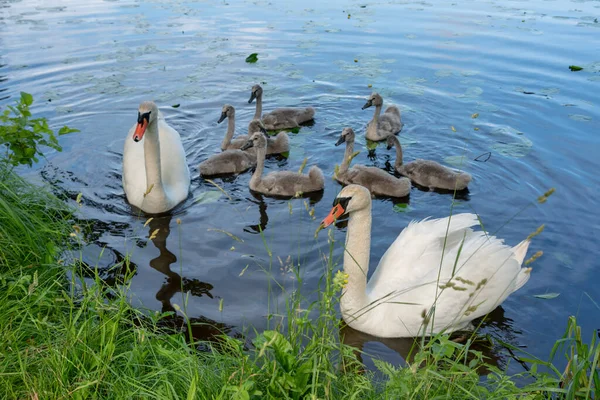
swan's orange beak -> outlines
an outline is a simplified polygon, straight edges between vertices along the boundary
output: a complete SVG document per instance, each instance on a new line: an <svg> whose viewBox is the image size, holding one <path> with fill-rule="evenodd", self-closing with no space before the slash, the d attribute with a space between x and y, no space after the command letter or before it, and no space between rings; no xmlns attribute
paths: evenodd
<svg viewBox="0 0 600 400"><path fill-rule="evenodd" d="M133 137L134 142L139 142L142 138L146 130L148 124L148 120L144 118L141 122L137 124Z"/></svg>
<svg viewBox="0 0 600 400"><path fill-rule="evenodd" d="M345 213L345 210L342 205L338 203L331 210L328 216L324 218L320 225L324 227L324 228L327 227L332 224L340 217Z"/></svg>

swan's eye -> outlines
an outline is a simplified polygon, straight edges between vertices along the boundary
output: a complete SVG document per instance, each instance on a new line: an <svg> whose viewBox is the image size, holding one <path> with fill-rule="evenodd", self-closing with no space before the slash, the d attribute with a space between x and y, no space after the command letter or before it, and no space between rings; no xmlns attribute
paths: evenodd
<svg viewBox="0 0 600 400"><path fill-rule="evenodd" d="M347 206L352 197L339 197L334 199L333 204L334 207L339 204L345 211L347 208Z"/></svg>
<svg viewBox="0 0 600 400"><path fill-rule="evenodd" d="M142 123L144 119L149 123L149 119L151 112L152 111L148 111L148 112L141 114L142 113L138 112L138 117L137 121L139 125L140 124Z"/></svg>

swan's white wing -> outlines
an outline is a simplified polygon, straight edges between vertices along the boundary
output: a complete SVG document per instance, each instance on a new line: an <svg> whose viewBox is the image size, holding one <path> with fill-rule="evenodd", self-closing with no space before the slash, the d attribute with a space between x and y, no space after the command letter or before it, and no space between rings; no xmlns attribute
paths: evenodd
<svg viewBox="0 0 600 400"><path fill-rule="evenodd" d="M190 173L187 163L185 151L179 133L167 123L163 118L158 118L158 126L160 143L161 161L161 172L163 180L163 185L171 201L176 204L185 199L188 195L190 183ZM163 117L160 113L158 117Z"/></svg>
<svg viewBox="0 0 600 400"><path fill-rule="evenodd" d="M412 221L399 235L382 257L376 270L369 281L368 289L388 287L398 289L400 283L405 281L407 277L416 278L426 272L415 267L422 263L421 258L427 254L441 254L441 250L444 246L444 238L448 248L450 244L455 244L457 240L462 240L463 234L470 227L479 223L476 214L463 213L455 215L450 218L417 221Z"/></svg>
<svg viewBox="0 0 600 400"><path fill-rule="evenodd" d="M411 223L399 236L382 258L377 270L367 285L371 301L384 298L388 304L384 304L381 312L393 316L397 316L398 320L390 323L396 324L396 330L407 329L417 332L422 319L420 312L424 310L429 311L435 303L434 332L447 327L461 328L469 321L490 311L503 301L517 286L517 278L523 271L512 249L504 245L501 240L481 232L474 232L470 227L479 223L475 214L459 214L452 217L448 229L448 218ZM407 302L416 306L406 306Z"/></svg>
<svg viewBox="0 0 600 400"><path fill-rule="evenodd" d="M501 240L492 236L486 236L484 232L474 232L467 236L462 244L451 248L445 256L440 269L440 255L433 255L425 261L433 266L424 280L437 282L431 288L432 292L437 289L437 295L435 325L436 330L451 326L464 326L466 322L488 313L501 303L516 289L517 281L522 269L511 248L503 244ZM439 285L437 279L439 273Z"/></svg>

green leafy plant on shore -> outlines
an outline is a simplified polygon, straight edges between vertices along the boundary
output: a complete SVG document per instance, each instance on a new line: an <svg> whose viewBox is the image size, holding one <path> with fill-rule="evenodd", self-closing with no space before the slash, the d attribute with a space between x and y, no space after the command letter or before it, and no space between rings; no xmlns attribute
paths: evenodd
<svg viewBox="0 0 600 400"><path fill-rule="evenodd" d="M45 146L62 152L62 148L58 142L57 136L79 131L75 129L64 126L58 130L57 134L50 128L45 118L32 118L30 107L33 103L33 95L22 91L20 98L14 106L8 106L0 115L0 146L4 146L5 150L3 156L0 152L0 161L6 162L13 167L20 165L27 165L32 166L34 162L37 162L39 156L45 156L39 147Z"/></svg>

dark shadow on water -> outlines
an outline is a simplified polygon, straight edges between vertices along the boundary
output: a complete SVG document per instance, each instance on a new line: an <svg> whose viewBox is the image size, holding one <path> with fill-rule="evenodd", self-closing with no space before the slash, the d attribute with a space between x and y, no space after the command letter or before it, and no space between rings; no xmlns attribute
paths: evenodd
<svg viewBox="0 0 600 400"><path fill-rule="evenodd" d="M243 174L247 173L251 171L251 169L248 170L240 173L221 174L217 174L206 176L199 176L201 182L205 183L206 187L207 186L215 187L210 182L206 182L207 179L212 180L220 180L223 182L227 183L231 183L235 182L238 177Z"/></svg>
<svg viewBox="0 0 600 400"><path fill-rule="evenodd" d="M171 266L177 262L177 256L167 248L167 240L170 234L171 215L155 216L148 224L148 234L153 244L159 251L159 255L151 260L148 264L153 268L167 277L156 293L156 299L162 303L161 312L168 313L157 322L158 327L185 333L186 338L190 338L189 330L191 327L191 337L196 341L207 341L220 340L220 336L228 334L234 337L241 337L239 333L234 331L234 326L218 322L202 316L190 318L189 322L182 316L177 314L177 310L172 303L173 297L179 293L187 293L195 297L206 297L217 300L210 291L214 288L211 284L195 279L188 279L173 271ZM97 253L113 255L102 257L102 266L84 257L77 265L77 271L80 276L93 280L97 274L106 288L103 294L109 299L115 298L112 288L126 284L140 271L139 266L129 260L129 257L116 250L108 248L98 239L110 224L106 224L101 221L94 221L91 226L87 220L79 222L83 225L87 224L92 227L93 237L89 237L95 244L89 245ZM141 248L146 246L146 240L140 240Z"/></svg>
<svg viewBox="0 0 600 400"><path fill-rule="evenodd" d="M431 191L443 195L448 195L453 196L455 200L470 201L470 193L468 187L463 190L456 190L458 191L443 189L438 189L430 190L429 188L421 186L413 182L412 181L412 186L420 191L425 192L429 192Z"/></svg>
<svg viewBox="0 0 600 400"><path fill-rule="evenodd" d="M292 196L270 195L266 195L249 189L250 193L257 199L262 199L265 197L281 200L288 200L296 198L302 198L309 199L310 206L319 202L323 198L324 190L317 191L308 193L303 193L298 196Z"/></svg>
<svg viewBox="0 0 600 400"><path fill-rule="evenodd" d="M94 280L97 276L101 279L103 284L109 289L125 284L137 274L139 269L137 264L131 262L127 256L116 250L108 248L100 244L100 242L95 242L99 245L89 245L83 249L81 259L75 260L75 266L77 274L82 277ZM102 264L98 265L98 259L92 260L87 253L90 250L97 250L102 256ZM104 293L107 298L113 298L115 297L111 290L108 290Z"/></svg>
<svg viewBox="0 0 600 400"><path fill-rule="evenodd" d="M177 273L172 270L171 265L177 262L177 257L167 247L167 239L170 233L170 224L173 217L169 215L161 217L156 217L148 224L151 240L160 253L157 257L150 261L150 266L167 277L165 282L157 292L156 297L162 304L162 313L171 312L172 314L161 319L160 326L167 326L186 333L189 328L188 323L184 317L178 315L171 299L178 293L188 293L195 297L205 296L211 299L216 298L210 293L213 288L211 284L194 279L183 278ZM211 320L202 316L189 319L193 340L211 340L232 331L233 326Z"/></svg>
<svg viewBox="0 0 600 400"><path fill-rule="evenodd" d="M3 101L10 98L11 97L4 93L7 92L7 88L6 87L2 87L1 89L0 87L0 101ZM8 79L6 76L2 75L0 75L0 85L4 85L5 83ZM5 64L0 64L0 69L5 67L7 65Z"/></svg>

